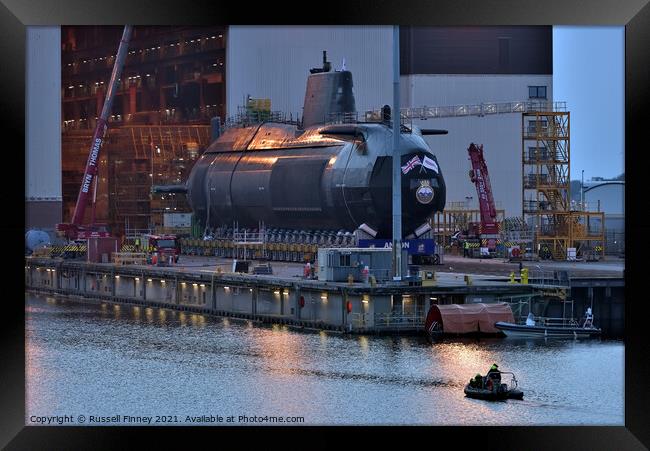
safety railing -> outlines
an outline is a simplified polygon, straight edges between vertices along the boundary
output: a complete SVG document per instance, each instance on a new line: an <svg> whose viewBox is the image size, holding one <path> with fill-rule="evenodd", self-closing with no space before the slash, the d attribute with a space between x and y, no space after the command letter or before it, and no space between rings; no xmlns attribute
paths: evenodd
<svg viewBox="0 0 650 451"><path fill-rule="evenodd" d="M581 327L579 322L574 318L563 318L541 317L534 317L535 323L537 326L548 327Z"/></svg>
<svg viewBox="0 0 650 451"><path fill-rule="evenodd" d="M399 313L400 314L391 313L376 313L374 316L374 327L377 328L404 329L412 329L424 327L426 316L421 312L416 312L405 314Z"/></svg>
<svg viewBox="0 0 650 451"><path fill-rule="evenodd" d="M241 112L233 116L230 116L225 120L224 129L227 129L235 127L241 127L268 122L282 123L294 125L299 125L298 117L294 118L292 114L288 115L279 111L247 111L245 112Z"/></svg>
<svg viewBox="0 0 650 451"><path fill-rule="evenodd" d="M482 116L494 114L522 113L526 112L543 111L566 111L566 102L560 101L556 102L548 101L517 101L515 102L488 102L476 104L472 104L445 106L437 106L431 107L427 106L406 108L401 108L400 112L402 118L415 119L427 119L466 116ZM378 121L382 120L382 110L380 108L366 111L365 116L367 121Z"/></svg>
<svg viewBox="0 0 650 451"><path fill-rule="evenodd" d="M534 270L529 269L528 278L529 283L540 286L557 287L564 287L568 288L570 285L570 276L568 271L551 271L538 269Z"/></svg>
<svg viewBox="0 0 650 451"><path fill-rule="evenodd" d="M245 231L241 232L233 232L233 241L237 244L257 244L262 243L266 241L266 234L263 232L252 232Z"/></svg>

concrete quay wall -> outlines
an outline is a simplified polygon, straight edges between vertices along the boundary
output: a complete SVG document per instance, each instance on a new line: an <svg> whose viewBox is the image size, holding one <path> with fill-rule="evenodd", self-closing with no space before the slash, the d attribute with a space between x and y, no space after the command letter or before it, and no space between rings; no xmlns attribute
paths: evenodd
<svg viewBox="0 0 650 451"><path fill-rule="evenodd" d="M167 268L97 264L48 259L25 259L25 284L27 289L82 298L99 299L112 302L152 306L251 319L269 323L290 324L302 327L355 333L376 332L395 333L422 332L424 320L431 304L491 302L529 296L535 293L535 286L517 284L412 286L378 285L374 287L361 284L351 285L294 278L210 272L185 272ZM587 306L593 306L597 326L601 327L605 337L622 337L624 333L624 283L622 279L584 279L571 281L572 313L563 302L538 299L531 304L534 315L561 317L564 309L580 318Z"/></svg>

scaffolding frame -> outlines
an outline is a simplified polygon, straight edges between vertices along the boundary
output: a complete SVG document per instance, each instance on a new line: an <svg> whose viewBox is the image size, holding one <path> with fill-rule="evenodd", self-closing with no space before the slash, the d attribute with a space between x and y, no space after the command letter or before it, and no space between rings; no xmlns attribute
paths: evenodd
<svg viewBox="0 0 650 451"><path fill-rule="evenodd" d="M431 227L431 233L441 240L440 244L447 246L451 245L451 237L455 232L460 231L467 230L470 222L480 223L480 210L464 208L460 207L461 202L458 206L454 205L455 208L446 209L441 212L434 213L429 219L429 224ZM505 209L496 209L496 220L501 230L505 218Z"/></svg>
<svg viewBox="0 0 650 451"><path fill-rule="evenodd" d="M522 113L522 214L525 223L530 224L533 231L534 249L541 254L556 260L564 260L569 258L569 248L575 248L578 256L588 252L603 258L605 245L604 212L571 211L570 192L570 111L531 111Z"/></svg>
<svg viewBox="0 0 650 451"><path fill-rule="evenodd" d="M186 213L190 211L185 194L151 193L152 185L182 184L187 178L193 166L210 142L211 129L209 125L127 125L108 130L103 154L99 163L99 171L97 201L97 221L109 223L113 234L122 235L127 229L156 230L163 226L163 213ZM63 159L64 180L63 185L66 212L74 207L71 200L82 176L90 131L85 129L65 132L62 139L67 155L76 157Z"/></svg>

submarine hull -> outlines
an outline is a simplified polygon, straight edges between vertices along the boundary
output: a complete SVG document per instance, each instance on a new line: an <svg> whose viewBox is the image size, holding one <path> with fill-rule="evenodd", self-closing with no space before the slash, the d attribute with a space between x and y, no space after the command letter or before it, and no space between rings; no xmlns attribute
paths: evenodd
<svg viewBox="0 0 650 451"><path fill-rule="evenodd" d="M210 227L231 226L235 221L239 227L256 228L261 220L268 227L308 230L353 230L365 223L379 232L378 237L391 236L392 224L391 198L392 130L385 124L357 124L358 136L341 136L322 134L324 128L316 126L304 132L286 124L267 123L260 126L230 129L210 146L195 165L187 183L189 201L199 222ZM425 222L433 212L443 210L445 203L445 184L435 157L419 133L402 134L402 166L417 156L420 163L426 157L435 163L434 169L418 164L402 175L403 227L406 236Z"/></svg>
<svg viewBox="0 0 650 451"><path fill-rule="evenodd" d="M200 224L207 228L235 225L246 228L257 228L261 221L268 228L308 230L354 230L364 224L375 230L378 238L392 236L392 157L394 153L400 154L402 169L402 200L403 230L407 236L426 221L431 214L445 207L445 183L436 159L417 127L401 127L399 150L395 149L389 107L385 105L382 122L366 122L350 121L356 114L351 71L332 71L323 51L323 67L311 69L307 81L302 124L268 122L254 125L230 127L209 146L195 165L186 184L189 202Z"/></svg>

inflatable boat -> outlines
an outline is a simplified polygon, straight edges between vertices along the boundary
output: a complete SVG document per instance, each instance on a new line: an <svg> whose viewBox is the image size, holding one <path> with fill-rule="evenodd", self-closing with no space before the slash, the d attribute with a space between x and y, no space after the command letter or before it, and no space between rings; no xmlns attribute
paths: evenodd
<svg viewBox="0 0 650 451"><path fill-rule="evenodd" d="M498 400L515 399L522 400L524 395L523 391L519 390L517 381L515 375L510 372L501 372L501 375L508 374L512 375L510 387L504 383L499 384L486 387L475 387L472 379L465 387L464 390L465 395L470 398L494 401Z"/></svg>

